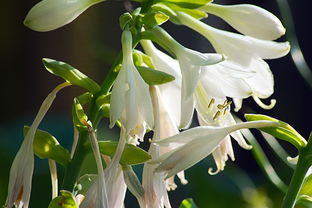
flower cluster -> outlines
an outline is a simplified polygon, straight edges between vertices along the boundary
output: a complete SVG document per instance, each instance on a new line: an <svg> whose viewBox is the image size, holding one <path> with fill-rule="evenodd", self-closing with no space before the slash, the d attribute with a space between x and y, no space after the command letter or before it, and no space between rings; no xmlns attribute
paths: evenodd
<svg viewBox="0 0 312 208"><path fill-rule="evenodd" d="M278 18L268 11L253 5L241 5L223 6L207 1L193 10L200 14L213 14L223 19L240 33L229 32L215 28L198 19L189 9L178 9L170 4L160 3L151 6L148 11L139 15L135 13L124 15L121 24L123 31L121 40L122 46L122 58L118 66L113 68L116 75L110 92L102 94L103 90L97 90L98 85L91 85L96 87L92 95L91 107L97 106L102 95L105 98L100 108L95 110L91 108L90 113L97 112L89 117L84 114L82 107L76 111L78 135L88 135L89 140L84 143L89 143L94 154L98 174L96 179L82 198L77 194L76 199L80 207L114 208L122 207L127 187L134 196L136 196L141 208L152 208L171 207L167 191L177 189L174 179L176 174L183 185L189 182L185 179L184 171L211 154L216 162L216 170L208 169L211 175L223 170L228 159L235 160L231 137L244 149L251 149L239 130L245 128L259 128L277 126L278 122L260 121L236 123L231 112L232 102L237 112L241 108L243 99L251 97L262 107L269 108L274 106L274 99L269 107L259 100L271 96L274 90L274 82L272 73L265 59L275 59L285 56L290 50L289 42L280 42L272 41L284 35L285 30ZM39 31L53 30L69 23L89 7L104 0L43 0L30 10L24 22L30 28ZM33 152L32 145L35 132L45 112L39 110L40 120L36 119L12 165L10 176L9 193L5 207L12 208L14 204L19 207L28 207L33 166ZM175 23L184 25L203 35L213 46L215 53L203 53L184 47L159 26L159 17L165 17ZM109 106L110 128L117 124L120 128L120 138L113 155L103 156L96 137L97 117L103 106ZM148 153L153 159L144 163L142 185L130 165L121 160L127 145L137 145L142 141L147 130L154 131ZM193 120L195 109L200 126L188 129ZM91 82L80 81L87 79L81 77L77 82L84 87ZM160 44L168 54L156 48L154 43ZM138 43L142 46L143 51L133 50ZM27 158L28 163L21 163L21 157ZM157 80L157 76L163 76L165 81ZM73 157L78 154L73 147ZM181 128L187 130L180 132Z"/></svg>

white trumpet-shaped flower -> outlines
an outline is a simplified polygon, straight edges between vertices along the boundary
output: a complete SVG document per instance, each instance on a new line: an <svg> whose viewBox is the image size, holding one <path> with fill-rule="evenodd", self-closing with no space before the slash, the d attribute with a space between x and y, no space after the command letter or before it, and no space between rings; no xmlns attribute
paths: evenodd
<svg viewBox="0 0 312 208"><path fill-rule="evenodd" d="M24 21L25 25L33 30L37 31L42 32L50 31L61 27L71 22L79 16L80 14L93 5L105 0L42 0L31 9L28 13Z"/></svg>
<svg viewBox="0 0 312 208"><path fill-rule="evenodd" d="M28 132L25 137L23 142L15 158L11 167L10 172L8 190L8 194L4 208L11 208L15 205L16 207L23 208L28 208L30 198L32 178L34 166L34 159L33 144L36 131L43 118L49 109L56 96L57 92L63 88L69 85L69 83L64 83L57 86L46 98L43 102Z"/></svg>
<svg viewBox="0 0 312 208"><path fill-rule="evenodd" d="M245 66L248 66L253 58L270 59L274 59L282 57L286 55L290 51L290 46L288 42L276 42L268 40L262 40L218 29L210 26L194 18L189 15L182 12L178 12L177 15L178 18L182 23L198 32L204 36L210 41L217 53L221 53L225 54L228 58L236 62Z"/></svg>
<svg viewBox="0 0 312 208"><path fill-rule="evenodd" d="M122 66L116 79L112 91L110 105L110 127L114 126L114 125L119 118L121 123L125 129L127 135L133 130L141 126L146 125L150 128L154 127L153 126L153 112L152 105L149 93L148 86L144 81L137 70L133 62L132 55L132 38L131 33L127 30L125 30L122 35L122 45L123 57Z"/></svg>
<svg viewBox="0 0 312 208"><path fill-rule="evenodd" d="M281 22L275 15L264 9L260 7L254 5L248 4L226 5L220 5L211 3L207 4L200 8L202 10L220 17L228 23L234 28L238 31L244 34L255 38L267 40L274 40L284 35L286 31Z"/></svg>
<svg viewBox="0 0 312 208"><path fill-rule="evenodd" d="M181 111L180 128L187 128L190 124L193 113L194 106L193 95L199 79L201 71L201 66L211 65L216 64L225 60L225 56L220 54L210 53L205 54L186 48L180 44L170 36L167 32L160 28L157 27L153 29L153 33L156 38L170 49L174 53L177 58L181 70L182 78L181 104Z"/></svg>
<svg viewBox="0 0 312 208"><path fill-rule="evenodd" d="M220 144L228 134L230 134L235 131L245 128L260 128L274 126L278 126L279 124L275 122L265 121L256 121L254 122L246 122L228 126L224 127L204 126L196 127L185 131L176 135L160 141L155 141L155 143L161 146L168 146L176 143L181 144L181 146L163 155L151 162L152 163L160 163L155 170L157 172L164 172L166 175L166 179L176 174L181 171L189 168L212 153Z"/></svg>
<svg viewBox="0 0 312 208"><path fill-rule="evenodd" d="M226 100L226 97L220 98L212 98L207 95L210 95L206 91L201 82L196 89L195 97L196 103L196 108L198 115L198 119L201 126L226 126L235 125L236 123L230 112L230 107L231 101ZM216 148L212 153L212 155L215 161L217 168L216 172L212 172L212 169L208 169L210 174L215 174L224 169L226 160L230 157L233 162L235 159L230 136L234 138L242 148L250 150L251 146L247 144L240 131L235 131L225 137Z"/></svg>

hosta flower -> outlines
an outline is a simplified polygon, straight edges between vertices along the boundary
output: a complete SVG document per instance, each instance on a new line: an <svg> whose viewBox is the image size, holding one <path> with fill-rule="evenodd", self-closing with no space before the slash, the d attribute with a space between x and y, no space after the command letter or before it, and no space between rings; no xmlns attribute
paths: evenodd
<svg viewBox="0 0 312 208"><path fill-rule="evenodd" d="M267 40L274 40L285 34L285 29L282 24L280 20L274 15L268 11L260 7L254 5L248 4L226 5L220 5L211 3L199 8L202 10L220 17L228 23L234 28L238 31L244 34L255 38Z"/></svg>
<svg viewBox="0 0 312 208"><path fill-rule="evenodd" d="M199 124L202 126L218 126L222 127L233 125L237 124L236 123L230 112L230 107L231 101L228 101L225 96L222 98L214 98L207 96L210 95L206 91L201 82L196 89L195 97L196 103L196 108L198 115ZM212 153L212 155L215 161L217 168L216 172L212 172L212 169L209 169L209 173L214 174L224 169L225 163L230 157L233 162L235 159L230 136L234 138L242 148L250 150L251 146L247 144L240 131L235 131L224 137L224 138Z"/></svg>
<svg viewBox="0 0 312 208"><path fill-rule="evenodd" d="M28 13L24 21L24 24L33 30L37 31L44 32L56 29L65 25L71 22L79 16L83 12L91 6L101 2L105 0L42 0L33 7Z"/></svg>
<svg viewBox="0 0 312 208"><path fill-rule="evenodd" d="M228 58L228 59L236 64L241 65L242 69L249 71L254 71L256 72L255 76L244 79L249 85L252 90L252 95L256 102L262 107L266 108L274 106L274 100L271 106L266 106L261 102L259 98L268 98L273 92L273 88L274 84L273 77L268 65L261 59L272 59L279 58L286 55L289 51L290 47L288 42L283 42L281 43L268 40L262 40L238 34L217 29L210 26L182 12L178 12L177 16L182 23L200 33L208 39L218 53L224 53ZM242 99L238 99L234 102L239 106Z"/></svg>
<svg viewBox="0 0 312 208"><path fill-rule="evenodd" d="M55 88L46 98L43 102L38 112L38 113L25 137L23 142L15 158L11 167L10 172L8 190L8 194L4 208L11 208L15 205L16 207L23 208L28 208L30 198L32 178L34 166L34 160L33 143L36 131L38 127L46 113L49 109L56 96L57 92L63 88L71 84L67 83L63 83Z"/></svg>
<svg viewBox="0 0 312 208"><path fill-rule="evenodd" d="M245 65L249 65L252 59L253 58L270 59L274 59L282 57L286 55L289 51L290 47L288 42L280 42L282 43L266 40L262 40L226 31L214 28L194 18L189 15L182 12L178 12L177 16L182 23L191 28L195 30L207 38L211 43L217 52L225 54L228 58L238 63Z"/></svg>
<svg viewBox="0 0 312 208"><path fill-rule="evenodd" d="M149 128L153 128L153 114L152 105L148 89L148 85L144 81L137 70L133 62L132 55L132 37L130 31L124 31L122 35L122 45L123 57L122 66L116 79L112 91L110 105L110 127L114 126L114 125L119 118L121 123L126 132L127 135L133 130L137 128L146 124Z"/></svg>
<svg viewBox="0 0 312 208"><path fill-rule="evenodd" d="M143 187L145 191L144 195L143 206L140 207L153 208L171 207L168 196L167 190L173 190L176 188L176 184L174 182L174 176L165 180L164 179L164 173L155 173L156 164L145 163L143 171ZM179 133L178 129L165 105L164 105L161 93L158 87L153 86L150 89L154 108L155 126L153 138L153 141L158 141L171 136L175 135ZM152 144L149 149L149 153L154 159L177 147L175 145L168 147L160 147ZM184 172L178 173L178 175L182 183L187 183L184 177Z"/></svg>
<svg viewBox="0 0 312 208"><path fill-rule="evenodd" d="M228 126L224 127L204 126L196 127L185 131L176 135L160 141L155 141L155 143L161 146L168 146L177 143L183 145L163 155L151 162L152 163L160 163L155 170L157 172L164 172L167 178L171 177L181 171L189 168L209 155L217 148L227 135L231 133L240 129L247 128L260 128L273 126L277 126L278 123L267 121L258 121L254 122L246 122Z"/></svg>
<svg viewBox="0 0 312 208"><path fill-rule="evenodd" d="M192 118L194 106L193 95L199 79L201 71L201 66L212 65L224 61L225 57L220 54L204 54L184 47L172 38L167 32L160 28L155 27L153 31L154 35L170 49L176 56L181 70L182 76L181 106L181 111L180 128L185 128L189 126Z"/></svg>

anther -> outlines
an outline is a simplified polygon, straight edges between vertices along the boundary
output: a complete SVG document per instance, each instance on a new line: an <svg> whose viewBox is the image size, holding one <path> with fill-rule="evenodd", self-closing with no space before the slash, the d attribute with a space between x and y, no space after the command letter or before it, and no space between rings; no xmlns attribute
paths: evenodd
<svg viewBox="0 0 312 208"><path fill-rule="evenodd" d="M212 98L209 103L208 105L208 109L209 108L213 105L215 101L214 98Z"/></svg>
<svg viewBox="0 0 312 208"><path fill-rule="evenodd" d="M221 113L220 111L217 111L214 116L213 119L213 120L217 120Z"/></svg>

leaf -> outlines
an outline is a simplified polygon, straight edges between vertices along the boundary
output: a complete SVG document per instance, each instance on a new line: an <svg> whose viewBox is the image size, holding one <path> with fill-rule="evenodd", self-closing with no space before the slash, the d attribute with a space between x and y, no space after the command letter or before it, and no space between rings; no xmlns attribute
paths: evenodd
<svg viewBox="0 0 312 208"><path fill-rule="evenodd" d="M148 85L158 85L173 81L174 79L175 81L175 77L171 75L161 71L152 69L147 67L143 67L137 66L137 68L140 74L144 80Z"/></svg>
<svg viewBox="0 0 312 208"><path fill-rule="evenodd" d="M60 191L60 196L57 197L52 200L49 205L48 208L78 208L78 206L75 199L73 194L71 192L63 190Z"/></svg>
<svg viewBox="0 0 312 208"><path fill-rule="evenodd" d="M60 145L56 138L47 132L42 130L38 129L35 134L34 142L33 145L34 149L34 153L40 158L42 159L47 158L52 159L61 164L65 167L70 161L70 155L67 149L66 149ZM24 136L26 135L29 130L30 126L24 126Z"/></svg>
<svg viewBox="0 0 312 208"><path fill-rule="evenodd" d="M93 93L95 93L99 91L100 90L100 86L94 81L70 65L63 62L47 58L43 58L42 60L45 67L49 72L62 78L73 85L76 85L86 89Z"/></svg>
<svg viewBox="0 0 312 208"><path fill-rule="evenodd" d="M90 103L91 103L92 97L93 99L93 94L89 92L85 92L85 93L77 97L78 101L82 104L80 105L84 105Z"/></svg>
<svg viewBox="0 0 312 208"><path fill-rule="evenodd" d="M135 165L143 163L148 160L152 157L145 151L140 148L130 144L126 144L120 160L120 164L125 165ZM118 142L114 141L99 141L99 145L100 151L102 154L107 155L111 157L114 155L118 144Z"/></svg>
<svg viewBox="0 0 312 208"><path fill-rule="evenodd" d="M127 24L128 24L132 21L133 21L132 15L128 12L127 12L123 14L122 14L119 19L119 23L122 30L124 30Z"/></svg>
<svg viewBox="0 0 312 208"><path fill-rule="evenodd" d="M181 204L179 208L197 208L197 206L194 202L193 199L189 198L188 199L184 199Z"/></svg>
<svg viewBox="0 0 312 208"><path fill-rule="evenodd" d="M109 118L110 104L110 99L111 93L110 93L106 95L102 95L97 98L96 103L97 107L99 108L101 113L103 117Z"/></svg>
<svg viewBox="0 0 312 208"><path fill-rule="evenodd" d="M163 4L167 5L170 8L174 11L178 11L183 12L197 19L200 19L208 17L206 16L208 15L204 12L199 10L193 9L189 9L184 7L178 6L180 5L164 2Z"/></svg>
<svg viewBox="0 0 312 208"><path fill-rule="evenodd" d="M154 2L167 2L172 3L181 7L187 8L190 9L194 9L200 7L209 3L213 1L211 0L157 0Z"/></svg>
<svg viewBox="0 0 312 208"><path fill-rule="evenodd" d="M148 13L141 18L141 20L144 24L150 28L152 28L158 25L160 25L166 22L169 18L170 17L161 12L150 12L152 13Z"/></svg>
<svg viewBox="0 0 312 208"><path fill-rule="evenodd" d="M259 114L245 114L245 117L247 121L266 120L277 122L281 125L277 127L273 127L259 128L259 129L275 137L289 142L294 145L297 149L301 149L306 146L307 143L305 139L292 127L288 124L284 122L268 116Z"/></svg>

